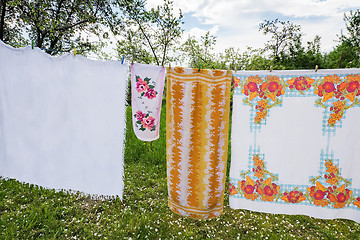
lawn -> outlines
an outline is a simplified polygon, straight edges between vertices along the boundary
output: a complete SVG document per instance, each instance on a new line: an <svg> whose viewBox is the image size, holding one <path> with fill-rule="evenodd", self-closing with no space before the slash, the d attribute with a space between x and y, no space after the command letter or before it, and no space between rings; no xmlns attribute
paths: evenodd
<svg viewBox="0 0 360 240"><path fill-rule="evenodd" d="M163 106L160 138L152 143L139 141L132 131L130 106L127 113L128 120L127 127L125 157L125 186L123 202L118 198L112 199L94 198L78 192L58 191L16 181L17 180L0 178L0 239L125 239L360 239L360 224L347 220L325 220L297 215L290 216L260 213L244 210L234 210L229 208L227 191L225 195L225 201L224 214L215 219L199 221L179 216L170 211L167 205L165 118L165 110Z"/></svg>

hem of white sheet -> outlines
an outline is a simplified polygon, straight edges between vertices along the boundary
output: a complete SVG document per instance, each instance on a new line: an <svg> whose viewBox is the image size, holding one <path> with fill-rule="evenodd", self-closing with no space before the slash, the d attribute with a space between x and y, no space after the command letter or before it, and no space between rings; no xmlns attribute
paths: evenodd
<svg viewBox="0 0 360 240"><path fill-rule="evenodd" d="M323 207L311 206L306 205L286 204L278 204L271 202L258 202L242 199L230 197L229 202L230 208L235 209L244 209L259 212L275 214L298 215L304 215L320 219L348 219L360 223L360 211L351 209L327 209Z"/></svg>

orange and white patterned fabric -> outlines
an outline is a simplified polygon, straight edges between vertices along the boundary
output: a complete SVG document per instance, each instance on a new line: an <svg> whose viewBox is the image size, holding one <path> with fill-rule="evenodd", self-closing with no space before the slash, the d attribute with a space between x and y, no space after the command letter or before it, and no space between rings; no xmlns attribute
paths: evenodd
<svg viewBox="0 0 360 240"><path fill-rule="evenodd" d="M225 184L227 159L231 80L232 76L231 71L215 70L202 70L176 67L167 69L167 169L169 200L169 208L180 215L198 219L207 219L219 216L223 210L223 201Z"/></svg>

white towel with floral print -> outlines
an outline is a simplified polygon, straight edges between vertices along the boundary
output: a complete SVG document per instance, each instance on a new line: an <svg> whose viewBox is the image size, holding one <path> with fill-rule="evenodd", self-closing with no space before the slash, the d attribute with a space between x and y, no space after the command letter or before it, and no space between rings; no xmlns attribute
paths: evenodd
<svg viewBox="0 0 360 240"><path fill-rule="evenodd" d="M165 68L160 66L155 66L135 63L131 65L131 78L132 100L132 106L133 128L136 135L141 141L152 141L159 138L159 132L160 118L162 99L165 77Z"/></svg>

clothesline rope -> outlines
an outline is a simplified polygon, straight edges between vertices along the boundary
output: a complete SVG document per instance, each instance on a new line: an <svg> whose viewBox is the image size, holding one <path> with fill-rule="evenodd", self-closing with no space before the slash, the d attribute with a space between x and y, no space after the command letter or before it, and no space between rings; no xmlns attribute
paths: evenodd
<svg viewBox="0 0 360 240"><path fill-rule="evenodd" d="M33 49L33 44L31 45L25 45L17 43L7 41L3 41L4 43L14 45L21 47L31 46ZM38 48L45 51L48 51L60 53L71 53L69 52L68 52L56 50L46 48L36 47ZM75 47L73 54L74 52L74 56L76 56L77 52L76 48ZM102 60L104 59L98 58L90 58L93 59L98 60ZM122 65L124 61L124 56L121 62Z"/></svg>

